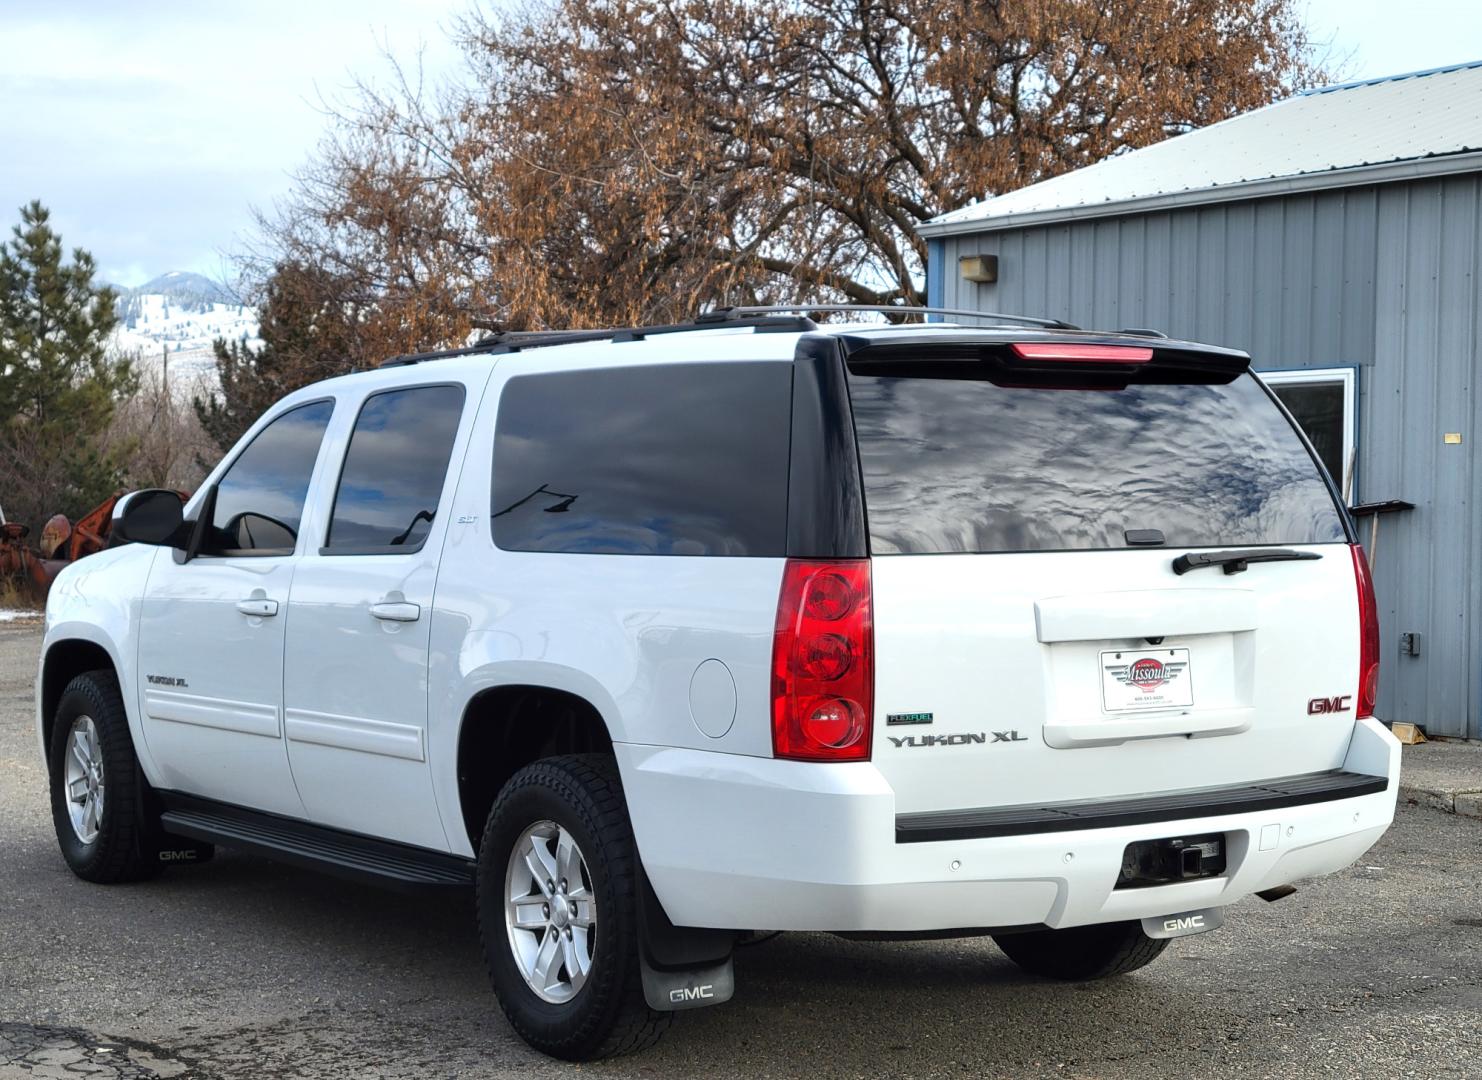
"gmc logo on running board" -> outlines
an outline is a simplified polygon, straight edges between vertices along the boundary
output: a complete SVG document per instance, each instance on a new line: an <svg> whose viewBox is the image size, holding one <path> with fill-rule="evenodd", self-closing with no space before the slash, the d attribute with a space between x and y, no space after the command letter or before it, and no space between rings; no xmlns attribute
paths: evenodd
<svg viewBox="0 0 1482 1080"><path fill-rule="evenodd" d="M1322 697L1310 699L1307 705L1307 715L1318 715L1345 712L1350 711L1352 694L1328 698Z"/></svg>

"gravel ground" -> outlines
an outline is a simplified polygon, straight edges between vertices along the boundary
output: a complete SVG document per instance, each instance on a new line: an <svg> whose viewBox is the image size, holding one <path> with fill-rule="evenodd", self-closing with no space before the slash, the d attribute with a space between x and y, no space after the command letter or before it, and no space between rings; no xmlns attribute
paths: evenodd
<svg viewBox="0 0 1482 1080"><path fill-rule="evenodd" d="M31 686L40 634L34 625L0 626L0 1077L277 1077L594 1076L1023 1077L1476 1077L1482 1067L1482 822L1406 805L1388 836L1355 867L1272 905L1249 899L1229 911L1225 929L1177 942L1153 966L1116 982L1066 987L1025 978L985 940L871 946L813 934L787 935L737 955L737 998L728 1005L684 1015L654 1052L578 1069L535 1056L511 1033L488 992L467 898L411 897L375 891L230 852L141 886L97 887L73 879L55 849L33 729Z"/></svg>

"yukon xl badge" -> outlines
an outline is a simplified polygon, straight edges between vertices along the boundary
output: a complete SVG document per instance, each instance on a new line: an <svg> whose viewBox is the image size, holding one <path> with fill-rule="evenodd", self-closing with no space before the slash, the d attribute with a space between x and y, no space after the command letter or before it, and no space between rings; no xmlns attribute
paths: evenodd
<svg viewBox="0 0 1482 1080"><path fill-rule="evenodd" d="M186 679L179 677L146 674L145 678L149 684L159 686L179 687L184 688L188 687L188 683Z"/></svg>
<svg viewBox="0 0 1482 1080"><path fill-rule="evenodd" d="M887 736L896 748L907 748L941 746L958 746L989 743L991 738L991 743L1029 741L1015 730L1004 731L896 737Z"/></svg>

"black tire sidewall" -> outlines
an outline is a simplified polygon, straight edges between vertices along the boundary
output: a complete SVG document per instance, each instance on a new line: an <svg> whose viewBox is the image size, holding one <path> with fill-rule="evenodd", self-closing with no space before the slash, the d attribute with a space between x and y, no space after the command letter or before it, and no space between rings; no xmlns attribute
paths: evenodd
<svg viewBox="0 0 1482 1080"><path fill-rule="evenodd" d="M1125 973L1143 966L1161 953L1168 944L1166 940L1148 938L1138 922L1127 921L1054 930L1050 929L994 936L995 945L1021 968L1032 974L1063 981L1089 981Z"/></svg>
<svg viewBox="0 0 1482 1080"><path fill-rule="evenodd" d="M637 957L636 916L630 876L625 890L616 861L633 859L631 834L614 837L611 819L604 824L602 808L577 779L554 761L538 763L516 774L494 805L480 848L477 900L479 920L491 980L501 1005L517 1032L537 1048L559 1057L582 1061L595 1055L624 1005L625 980ZM531 826L547 819L568 830L586 861L595 900L596 929L592 971L583 987L570 1002L548 1003L534 994L516 965L507 932L504 902L508 862L515 845ZM629 850L612 850L620 844Z"/></svg>
<svg viewBox="0 0 1482 1080"><path fill-rule="evenodd" d="M147 876L154 868L144 863L140 851L142 812L140 801L143 786L118 685L110 673L95 672L76 677L64 690L54 714L49 757L51 800L55 831L64 860L77 876L96 882L115 882ZM104 806L96 839L84 844L72 827L65 796L65 756L74 720L85 714L92 719L98 734L105 788Z"/></svg>

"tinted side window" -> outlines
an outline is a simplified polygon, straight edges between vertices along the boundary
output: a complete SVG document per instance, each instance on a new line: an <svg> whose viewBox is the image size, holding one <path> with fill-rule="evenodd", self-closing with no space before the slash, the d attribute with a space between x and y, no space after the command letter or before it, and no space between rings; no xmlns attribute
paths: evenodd
<svg viewBox="0 0 1482 1080"><path fill-rule="evenodd" d="M376 551L416 551L424 543L437 511L464 402L462 386L430 386L378 393L367 400L358 416L346 454L333 509L326 549L331 552Z"/></svg>
<svg viewBox="0 0 1482 1080"><path fill-rule="evenodd" d="M219 481L210 525L203 539L201 554L289 554L294 550L307 491L322 439L333 410L333 401L318 401L298 407L279 416L257 434Z"/></svg>
<svg viewBox="0 0 1482 1080"><path fill-rule="evenodd" d="M1347 538L1339 511L1317 467L1291 425L1252 376L1244 374L1228 385L1134 384L1118 390L998 386L987 380L853 375L850 392L860 452L872 552L879 554L1124 549L1126 530L1161 529L1169 547L1228 546L1341 542Z"/></svg>
<svg viewBox="0 0 1482 1080"><path fill-rule="evenodd" d="M501 393L494 454L493 529L496 545L507 550L656 555L779 556L785 554L791 383L791 363L717 362L530 375L511 379Z"/></svg>

